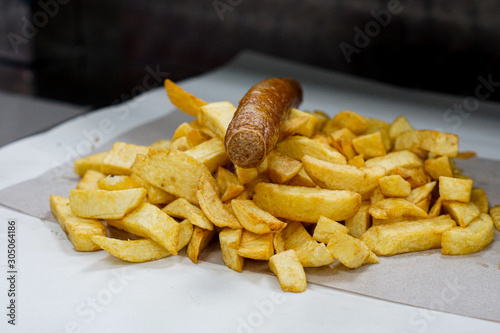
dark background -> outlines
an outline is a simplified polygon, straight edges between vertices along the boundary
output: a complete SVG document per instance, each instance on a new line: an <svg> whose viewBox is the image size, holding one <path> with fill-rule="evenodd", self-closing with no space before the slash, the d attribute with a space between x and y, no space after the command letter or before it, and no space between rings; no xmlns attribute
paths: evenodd
<svg viewBox="0 0 500 333"><path fill-rule="evenodd" d="M168 77L175 81L199 74L226 63L242 50L253 50L395 85L467 96L474 95L479 75L500 82L500 5L499 1L467 0L380 1L376 0L312 0L308 1L262 0L181 1L149 0L54 0L38 1L0 0L0 89L90 106L91 109L121 101L138 92L149 69L169 73ZM340 47L359 47L347 58ZM496 89L488 100L500 100L500 89ZM375 15L386 20L382 23L376 23ZM395 6L395 13L390 14L387 6ZM360 37L359 31L364 31L365 37Z"/></svg>

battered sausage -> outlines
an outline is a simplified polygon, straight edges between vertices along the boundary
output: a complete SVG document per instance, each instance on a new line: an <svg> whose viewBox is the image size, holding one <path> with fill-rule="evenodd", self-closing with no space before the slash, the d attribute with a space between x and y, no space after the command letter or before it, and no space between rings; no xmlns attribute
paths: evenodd
<svg viewBox="0 0 500 333"><path fill-rule="evenodd" d="M233 118L228 126L225 137L225 149L232 162L239 167L248 168L259 166L274 147L279 137L280 126L287 117L291 108L296 108L302 101L302 90L300 84L291 78L271 78L258 83L251 88L241 100Z"/></svg>

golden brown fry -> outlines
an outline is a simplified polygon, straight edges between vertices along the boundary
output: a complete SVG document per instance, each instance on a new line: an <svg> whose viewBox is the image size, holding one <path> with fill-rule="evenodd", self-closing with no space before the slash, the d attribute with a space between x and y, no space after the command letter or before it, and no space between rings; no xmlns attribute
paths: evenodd
<svg viewBox="0 0 500 333"><path fill-rule="evenodd" d="M458 201L466 203L470 201L471 192L473 184L473 181L470 179L463 179L453 178L441 176L439 179L439 194L442 200L447 200Z"/></svg>
<svg viewBox="0 0 500 333"><path fill-rule="evenodd" d="M407 200L399 198L388 198L379 201L375 203L370 206L369 211L370 215L374 218L381 219L388 219L405 217L409 217L424 218L428 217L428 213L414 204L407 201Z"/></svg>
<svg viewBox="0 0 500 333"><path fill-rule="evenodd" d="M491 218L488 214L482 214L477 217L465 227L455 227L443 233L442 238L442 249L440 253L450 255L462 255L474 253L480 251L492 242L494 237L494 224Z"/></svg>
<svg viewBox="0 0 500 333"><path fill-rule="evenodd" d="M189 220L192 224L204 229L213 230L214 226L210 220L204 215L202 210L185 199L183 198L179 198L174 201L170 203L162 209L167 215L177 218L184 218Z"/></svg>
<svg viewBox="0 0 500 333"><path fill-rule="evenodd" d="M123 175L130 175L131 171L131 166L135 159L138 154L145 154L149 151L149 147L125 143L123 142L116 142L106 156L102 162L101 167L101 172L106 174Z"/></svg>
<svg viewBox="0 0 500 333"><path fill-rule="evenodd" d="M217 172L216 179L217 184L221 193L221 200L224 202L229 200L237 196L244 191L245 187L239 183L237 176L230 171L222 167L219 167Z"/></svg>
<svg viewBox="0 0 500 333"><path fill-rule="evenodd" d="M74 163L74 169L75 173L81 177L83 177L87 170L92 169L92 170L101 171L101 166L103 161L107 154L107 152L102 152L94 154L88 156L77 159Z"/></svg>
<svg viewBox="0 0 500 333"><path fill-rule="evenodd" d="M274 254L273 241L273 233L261 234L256 234L244 229L243 229L240 243L237 251L240 256L247 258L258 260L268 260Z"/></svg>
<svg viewBox="0 0 500 333"><path fill-rule="evenodd" d="M347 234L349 231L348 227L345 226L338 222L325 217L321 216L318 220L317 224L314 230L313 237L314 240L327 244L331 236L334 231L339 231Z"/></svg>
<svg viewBox="0 0 500 333"><path fill-rule="evenodd" d="M237 229L225 228L219 232L219 240L221 248L223 262L224 262L226 266L238 272L241 272L244 264L244 258L238 254L238 250L241 240L242 233L242 229Z"/></svg>
<svg viewBox="0 0 500 333"><path fill-rule="evenodd" d="M290 292L296 292L296 293L305 291L307 284L305 272L294 250L289 250L273 255L269 260L269 268L277 277L283 291Z"/></svg>
<svg viewBox="0 0 500 333"><path fill-rule="evenodd" d="M286 223L282 222L272 215L258 207L252 200L239 200L235 199L230 202L234 213L243 228L257 234L263 234L278 231L286 227Z"/></svg>
<svg viewBox="0 0 500 333"><path fill-rule="evenodd" d="M267 169L267 174L270 179L273 183L284 184L290 180L302 170L302 166L301 162L286 155L280 153L276 150L273 150L267 157L268 166Z"/></svg>
<svg viewBox="0 0 500 333"><path fill-rule="evenodd" d="M203 229L197 226L194 226L193 233L187 249L187 254L193 263L197 263L200 254L210 243L213 240L217 233L215 230L209 230Z"/></svg>
<svg viewBox="0 0 500 333"><path fill-rule="evenodd" d="M191 94L181 88L172 81L167 78L164 83L167 95L172 103L173 104L182 111L188 114L196 117L199 113L201 107L207 104L206 102Z"/></svg>
<svg viewBox="0 0 500 333"><path fill-rule="evenodd" d="M106 175L96 170L88 169L85 173L83 177L78 184L77 183L76 189L87 190L96 190L100 188L98 185L99 180L106 177Z"/></svg>

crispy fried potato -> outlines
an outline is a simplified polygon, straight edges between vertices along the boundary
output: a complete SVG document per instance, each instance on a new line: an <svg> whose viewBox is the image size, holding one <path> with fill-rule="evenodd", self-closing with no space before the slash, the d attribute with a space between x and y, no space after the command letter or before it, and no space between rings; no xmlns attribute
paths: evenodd
<svg viewBox="0 0 500 333"><path fill-rule="evenodd" d="M185 136L184 136L172 141L170 148L171 150L186 151L190 149L187 139Z"/></svg>
<svg viewBox="0 0 500 333"><path fill-rule="evenodd" d="M81 177L83 177L87 170L92 169L92 170L101 171L101 167L102 163L108 152L102 152L94 154L88 156L77 159L74 163L74 172Z"/></svg>
<svg viewBox="0 0 500 333"><path fill-rule="evenodd" d="M470 179L462 179L446 177L441 176L439 179L439 194L442 200L447 200L458 201L466 203L470 201L471 192L473 184L473 181Z"/></svg>
<svg viewBox="0 0 500 333"><path fill-rule="evenodd" d="M173 104L182 111L188 114L196 117L199 113L201 107L207 104L206 102L191 94L181 88L172 81L167 78L164 83L167 95L172 103Z"/></svg>
<svg viewBox="0 0 500 333"><path fill-rule="evenodd" d="M144 262L161 259L172 255L172 253L154 241L147 238L135 240L121 240L97 235L92 237L93 242L110 254L118 258L128 262ZM185 247L189 242L193 233L193 226L187 219L179 223L179 242L177 248L178 252Z"/></svg>
<svg viewBox="0 0 500 333"><path fill-rule="evenodd" d="M307 126L310 118L306 116L298 116L300 117L291 118L284 120L282 124L281 124L279 136L278 141L279 142L297 133Z"/></svg>
<svg viewBox="0 0 500 333"><path fill-rule="evenodd" d="M438 180L440 176L449 177L453 177L453 173L452 168L450 162L450 158L446 156L439 156L441 157L429 158L424 161L424 169L430 176L434 180Z"/></svg>
<svg viewBox="0 0 500 333"><path fill-rule="evenodd" d="M179 241L179 223L171 217L154 205L144 202L121 219L106 219L107 224L126 231L141 237L150 238L171 252L172 254L177 255L177 248Z"/></svg>
<svg viewBox="0 0 500 333"><path fill-rule="evenodd" d="M126 189L139 188L143 186L137 182L133 177L125 175L108 175L108 176L100 178L97 183L99 189L111 191L114 190L122 190Z"/></svg>
<svg viewBox="0 0 500 333"><path fill-rule="evenodd" d="M422 160L414 153L409 151L403 150L404 151L391 152L383 156L371 158L366 160L365 163L366 167L378 166L382 167L386 170L386 174L389 175L397 167L403 167L408 168L419 167L423 165Z"/></svg>
<svg viewBox="0 0 500 333"><path fill-rule="evenodd" d="M149 202L153 204L167 204L173 201L178 198L176 196L150 183L133 173L130 176L136 183L147 190L147 197Z"/></svg>
<svg viewBox="0 0 500 333"><path fill-rule="evenodd" d="M195 204L198 204L196 193L198 189L198 181L201 175L209 175L211 179L211 174L207 167L203 164L187 154L176 150L164 150L160 149L156 150L151 149L147 155L138 155L132 166L132 171L141 178L165 191L178 197L182 197Z"/></svg>
<svg viewBox="0 0 500 333"><path fill-rule="evenodd" d="M316 131L316 127L318 123L319 119L314 115L310 113L302 111L299 110L295 108L291 108L290 111L288 119L292 119L302 117L306 117L307 121L306 124L298 129L295 134L303 135L303 136L307 137L311 137Z"/></svg>
<svg viewBox="0 0 500 333"><path fill-rule="evenodd" d="M187 254L193 263L197 263L200 253L209 245L216 235L218 233L214 230L209 230L201 228L197 226L194 226L193 234L187 248Z"/></svg>
<svg viewBox="0 0 500 333"><path fill-rule="evenodd" d="M489 205L488 198L485 192L482 188L472 188L471 193L470 202L471 202L475 204L480 208L481 212L487 214L489 210Z"/></svg>
<svg viewBox="0 0 500 333"><path fill-rule="evenodd" d="M455 227L443 233L442 238L442 248L441 253L448 255L462 255L474 253L480 251L492 242L494 237L494 224L491 218L488 214L482 213L472 221L465 227Z"/></svg>
<svg viewBox="0 0 500 333"><path fill-rule="evenodd" d="M273 255L269 260L269 268L277 277L283 291L290 292L296 292L296 293L305 291L307 284L305 272L294 250L289 250Z"/></svg>
<svg viewBox="0 0 500 333"><path fill-rule="evenodd" d="M246 189L238 180L237 176L230 171L222 167L219 167L217 172L216 179L217 184L221 194L221 200L224 202L229 200L237 196Z"/></svg>
<svg viewBox="0 0 500 333"><path fill-rule="evenodd" d="M294 177L287 182L287 185L294 186L317 187L315 186L317 186L308 175L303 168L294 176Z"/></svg>
<svg viewBox="0 0 500 333"><path fill-rule="evenodd" d="M321 216L318 221L314 230L313 237L314 240L327 244L331 236L334 231L339 231L347 234L349 231L348 227L345 226L338 222L325 217Z"/></svg>
<svg viewBox="0 0 500 333"><path fill-rule="evenodd" d="M201 107L198 117L198 121L200 125L205 127L215 134L216 137L224 142L224 140L227 128L233 117L236 110L235 106L229 102L225 101L220 102L210 103Z"/></svg>
<svg viewBox="0 0 500 333"><path fill-rule="evenodd" d="M70 202L71 209L76 216L84 218L101 219L105 219L109 218L118 219L123 218L123 216L138 206L145 199L147 192L144 188L139 188L135 189L132 189L116 191L96 190L80 190L74 189L70 190L69 202Z"/></svg>
<svg viewBox="0 0 500 333"><path fill-rule="evenodd" d="M111 149L107 154L102 162L100 171L106 174L123 175L130 175L131 171L131 166L136 158L137 154L145 154L149 151L149 147L132 144L121 142L116 142Z"/></svg>
<svg viewBox="0 0 500 333"><path fill-rule="evenodd" d="M489 211L489 213L493 221L496 228L496 229L500 231L500 205L496 205L498 206L491 207Z"/></svg>
<svg viewBox="0 0 500 333"><path fill-rule="evenodd" d="M188 123L186 122L182 122L175 130L171 140L173 142L182 137L186 137L189 131L190 131L194 128Z"/></svg>
<svg viewBox="0 0 500 333"><path fill-rule="evenodd" d="M364 155L360 154L352 158L348 161L348 165L357 166L355 167L362 168L366 166L365 163Z"/></svg>
<svg viewBox="0 0 500 333"><path fill-rule="evenodd" d="M218 138L213 138L199 144L196 146L185 151L185 153L206 166L210 172L217 171L218 167L226 165L230 161L227 155L222 141Z"/></svg>
<svg viewBox="0 0 500 333"><path fill-rule="evenodd" d="M347 111L342 111L336 114L333 119L333 124L340 128L348 128L352 132L357 135L361 134L367 130L368 124L364 117L353 111L345 110Z"/></svg>
<svg viewBox="0 0 500 333"><path fill-rule="evenodd" d="M318 267L331 264L334 260L330 253L326 248L325 244L316 242L301 223L297 221L294 221L287 224L287 227L282 232L286 250L294 249L303 267Z"/></svg>
<svg viewBox="0 0 500 333"><path fill-rule="evenodd" d="M276 150L273 150L267 157L268 166L267 169L267 174L270 179L273 183L283 184L289 181L295 176L302 170L302 166L301 162L286 155L280 153Z"/></svg>
<svg viewBox="0 0 500 333"><path fill-rule="evenodd" d="M354 237L359 238L363 234L370 228L371 224L371 215L369 214L369 210L371 203L368 201L363 201L359 209L355 215L350 218L345 220L345 226L348 230L348 234Z"/></svg>
<svg viewBox="0 0 500 333"><path fill-rule="evenodd" d="M234 213L243 228L257 234L263 234L280 230L286 227L286 223L282 222L272 215L258 207L252 200L239 200L235 199L230 202Z"/></svg>
<svg viewBox="0 0 500 333"><path fill-rule="evenodd" d="M258 206L276 217L299 221L316 223L321 216L323 216L340 221L354 216L361 204L361 198L360 194L350 191L341 191L304 187L293 186L264 183L260 183L256 185L253 200Z"/></svg>
<svg viewBox="0 0 500 333"><path fill-rule="evenodd" d="M170 203L161 210L170 216L177 218L184 218L189 220L192 224L201 228L209 230L213 230L214 226L212 222L205 216L202 210L185 199L183 198L179 198L174 201Z"/></svg>
<svg viewBox="0 0 500 333"><path fill-rule="evenodd" d="M386 151L385 146L383 142L381 132L377 132L363 135L357 137L352 140L352 144L357 154L363 154L367 159L375 157L382 156L386 155Z"/></svg>
<svg viewBox="0 0 500 333"><path fill-rule="evenodd" d="M436 185L436 181L434 181L413 189L410 193L406 198L406 200L412 203L417 204L429 196L432 192Z"/></svg>
<svg viewBox="0 0 500 333"><path fill-rule="evenodd" d="M375 203L370 206L369 211L370 215L374 218L381 219L389 219L406 217L427 218L429 214L419 207L412 203L404 199L400 198L388 198L379 201Z"/></svg>
<svg viewBox="0 0 500 333"><path fill-rule="evenodd" d="M400 175L404 179L410 183L412 189L422 186L426 184L431 180L429 176L426 172L423 167L407 168L397 166L390 174L396 175Z"/></svg>
<svg viewBox="0 0 500 333"><path fill-rule="evenodd" d="M171 148L172 141L167 139L161 139L156 141L149 146L150 149L167 149Z"/></svg>
<svg viewBox="0 0 500 333"><path fill-rule="evenodd" d="M301 160L306 155L319 159L338 164L347 164L347 161L345 157L335 149L325 144L303 136L292 136L280 142L276 145L276 149L281 153L297 160Z"/></svg>
<svg viewBox="0 0 500 333"><path fill-rule="evenodd" d="M78 184L77 183L76 189L87 190L95 190L99 189L98 183L101 179L106 177L107 176L99 171L90 169L85 172L85 173L83 177Z"/></svg>
<svg viewBox="0 0 500 333"><path fill-rule="evenodd" d="M244 264L244 258L238 254L238 250L240 243L242 235L242 229L237 229L225 228L219 232L219 242L221 247L222 257L224 264L228 267L238 272L241 272Z"/></svg>
<svg viewBox="0 0 500 333"><path fill-rule="evenodd" d="M356 136L347 128L341 128L341 129L334 131L330 134L330 140L331 138L330 144L336 149L344 155L347 159L351 159L355 157L357 153L354 149L352 141Z"/></svg>
<svg viewBox="0 0 500 333"><path fill-rule="evenodd" d="M360 238L377 256L390 256L403 253L427 250L441 247L441 240L442 234L456 226L454 220L448 215L442 215L435 218L424 219L416 221L406 221L374 226L367 230Z"/></svg>
<svg viewBox="0 0 500 333"><path fill-rule="evenodd" d="M378 180L382 193L387 197L407 197L411 192L411 187L410 183L405 180L399 175L391 175L387 176L384 176L379 179Z"/></svg>
<svg viewBox="0 0 500 333"><path fill-rule="evenodd" d="M258 260L268 260L274 254L273 241L273 233L261 234L256 234L244 229L243 229L240 243L237 252L241 256L247 258Z"/></svg>
<svg viewBox="0 0 500 333"><path fill-rule="evenodd" d="M335 230L332 234L328 243L327 248L334 258L338 260L345 266L352 269L356 269L367 263L373 263L378 261L377 259L373 260L376 256L370 254L371 251L365 246L362 245L362 241L347 234Z"/></svg>
<svg viewBox="0 0 500 333"><path fill-rule="evenodd" d="M430 209L428 213L429 213L429 218L436 217L440 215L442 207L442 199L440 198L438 198Z"/></svg>
<svg viewBox="0 0 500 333"><path fill-rule="evenodd" d="M478 206L471 202L467 203L460 202L454 201L443 201L443 206L446 212L456 221L459 226L465 227L473 220L481 214L481 211Z"/></svg>
<svg viewBox="0 0 500 333"><path fill-rule="evenodd" d="M407 131L412 130L414 129L403 115L399 115L393 122L390 127L389 134L391 139L396 139L401 133Z"/></svg>
<svg viewBox="0 0 500 333"><path fill-rule="evenodd" d="M51 210L54 215L74 247L76 251L95 251L101 249L92 242L92 236L97 235L106 236L106 229L102 222L96 219L86 219L75 216L71 209L69 200L70 199L55 195L50 195L50 204Z"/></svg>
<svg viewBox="0 0 500 333"><path fill-rule="evenodd" d="M219 227L227 227L235 229L241 228L241 225L236 218L224 205L220 199L210 179L213 176L203 174L199 180L197 195L198 201L203 212L208 219L215 225Z"/></svg>
<svg viewBox="0 0 500 333"><path fill-rule="evenodd" d="M302 158L302 163L306 172L314 182L323 188L326 188L332 190L348 190L364 194L369 192L379 185L378 180L385 175L385 169L378 166L367 168L359 168L349 165L344 165L336 164L325 161L306 155Z"/></svg>
<svg viewBox="0 0 500 333"><path fill-rule="evenodd" d="M449 133L445 133L432 130L410 130L401 133L395 140L394 150L398 151L401 150L423 149L431 152L437 155L452 157L456 157L458 153L458 143L459 139L457 135Z"/></svg>

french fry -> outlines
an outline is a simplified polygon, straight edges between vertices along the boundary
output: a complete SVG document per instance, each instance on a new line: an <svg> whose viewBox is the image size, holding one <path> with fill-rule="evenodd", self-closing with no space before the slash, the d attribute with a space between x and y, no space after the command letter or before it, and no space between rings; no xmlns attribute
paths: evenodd
<svg viewBox="0 0 500 333"><path fill-rule="evenodd" d="M50 195L50 206L52 212L61 226L61 227L74 247L76 251L95 251L101 249L92 242L92 236L97 235L106 236L106 230L102 222L96 219L88 219L80 218L74 215L70 207L70 199L55 195Z"/></svg>
<svg viewBox="0 0 500 333"><path fill-rule="evenodd" d="M333 124L340 128L347 128L353 133L358 135L362 133L368 129L368 124L364 117L352 111L346 110L347 111L342 111L336 114L333 119Z"/></svg>
<svg viewBox="0 0 500 333"><path fill-rule="evenodd" d="M314 240L327 244L334 231L339 231L347 234L349 231L348 227L345 226L338 222L325 217L321 216L318 221L314 230L313 237Z"/></svg>
<svg viewBox="0 0 500 333"><path fill-rule="evenodd" d="M422 186L430 182L431 179L424 169L423 167L407 168L397 167L390 173L394 175L399 175L403 178L410 183L412 189Z"/></svg>
<svg viewBox="0 0 500 333"><path fill-rule="evenodd" d="M306 290L307 284L305 272L294 250L289 250L273 255L269 260L269 268L277 277L283 291L299 293Z"/></svg>
<svg viewBox="0 0 500 333"><path fill-rule="evenodd" d="M434 181L413 189L410 193L406 198L406 200L412 203L417 204L423 200L431 194L436 185L436 181Z"/></svg>
<svg viewBox="0 0 500 333"><path fill-rule="evenodd" d="M357 154L363 154L367 159L375 157L382 156L386 155L386 150L382 138L381 132L377 132L369 134L361 135L353 139L352 140L352 144Z"/></svg>
<svg viewBox="0 0 500 333"><path fill-rule="evenodd" d="M389 176L384 176L379 179L378 180L382 193L387 197L406 197L410 195L411 191L411 187L410 183L405 180L399 175L391 175Z"/></svg>
<svg viewBox="0 0 500 333"><path fill-rule="evenodd" d="M212 138L199 144L196 146L185 151L185 153L206 166L210 172L214 172L221 166L228 164L229 160L224 148L223 143L220 139L216 138Z"/></svg>
<svg viewBox="0 0 500 333"><path fill-rule="evenodd" d="M474 203L475 204L480 208L481 212L487 214L489 210L489 207L488 198L485 192L482 188L472 188L471 193L470 202Z"/></svg>
<svg viewBox="0 0 500 333"><path fill-rule="evenodd" d="M445 212L449 214L455 221L460 226L465 227L473 220L481 214L481 210L478 206L471 202L467 203L452 201L443 201L443 205Z"/></svg>
<svg viewBox="0 0 500 333"><path fill-rule="evenodd" d="M149 147L132 144L121 142L116 142L111 149L107 154L102 162L101 167L101 172L106 174L123 175L130 175L131 171L131 166L136 158L137 154L145 154L149 151Z"/></svg>
<svg viewBox="0 0 500 333"><path fill-rule="evenodd" d="M447 215L442 215L435 218L424 219L416 221L406 221L374 226L367 230L360 238L377 256L390 256L403 253L428 250L441 247L441 242L442 234L456 226L455 221Z"/></svg>
<svg viewBox="0 0 500 333"><path fill-rule="evenodd" d="M276 217L299 221L316 223L321 216L327 217L338 221L353 217L361 205L361 195L355 192L349 191L341 191L304 187L293 186L264 183L258 183L255 188L253 199L258 206Z"/></svg>
<svg viewBox="0 0 500 333"><path fill-rule="evenodd" d="M366 246L361 245L362 241L347 234L335 230L332 234L328 243L327 248L334 258L338 260L345 266L352 269L356 269L362 266L363 264L368 263L367 260L370 256L370 251Z"/></svg>
<svg viewBox="0 0 500 333"><path fill-rule="evenodd" d="M430 176L434 180L438 180L440 176L449 177L453 177L453 173L450 162L450 158L446 156L439 156L441 157L429 158L424 161L424 166L425 170Z"/></svg>
<svg viewBox="0 0 500 333"><path fill-rule="evenodd" d="M442 248L441 253L447 255L462 255L474 253L480 251L492 242L494 237L494 224L491 218L488 214L482 213L472 221L465 227L455 227L443 233L442 238Z"/></svg>
<svg viewBox="0 0 500 333"><path fill-rule="evenodd" d="M131 176L121 175L108 175L108 176L100 178L97 183L98 190L99 189L111 191L114 190L122 190L127 189L138 188L143 187L135 180Z"/></svg>
<svg viewBox="0 0 500 333"><path fill-rule="evenodd" d="M491 207L489 211L489 213L493 221L496 228L496 229L500 231L500 205L496 205L498 206Z"/></svg>
<svg viewBox="0 0 500 333"><path fill-rule="evenodd" d="M185 122L179 125L174 132L174 133L171 140L173 142L183 137L186 137L189 131L191 131L193 128L189 123Z"/></svg>
<svg viewBox="0 0 500 333"><path fill-rule="evenodd" d="M278 141L279 142L299 132L308 125L309 119L311 119L307 116L300 116L298 117L290 118L283 121L282 126L281 124L280 131Z"/></svg>
<svg viewBox="0 0 500 333"><path fill-rule="evenodd" d="M267 169L267 174L270 179L273 183L284 184L290 180L302 170L302 166L301 162L286 155L281 154L277 150L273 150L267 157L268 166Z"/></svg>
<svg viewBox="0 0 500 333"><path fill-rule="evenodd" d="M369 209L369 213L373 218L382 219L405 218L411 217L420 218L427 218L429 214L419 207L412 203L404 199L400 198L388 198L379 201L371 205Z"/></svg>
<svg viewBox="0 0 500 333"><path fill-rule="evenodd" d="M246 189L244 186L240 184L235 174L228 170L222 167L219 167L217 172L216 179L217 184L219 189L221 193L221 200L224 202L229 200L237 196Z"/></svg>
<svg viewBox="0 0 500 333"><path fill-rule="evenodd" d="M187 254L193 263L197 263L200 254L210 243L213 240L217 233L215 230L211 230L203 229L197 226L194 226L193 234L187 248Z"/></svg>
<svg viewBox="0 0 500 333"><path fill-rule="evenodd" d="M466 203L470 201L471 192L473 184L473 181L469 179L463 179L453 178L441 176L439 179L439 194L442 200L447 200L458 201Z"/></svg>
<svg viewBox="0 0 500 333"><path fill-rule="evenodd" d="M273 233L261 234L256 234L244 229L243 229L240 243L237 251L238 255L246 258L258 260L268 260L274 254L273 241Z"/></svg>
<svg viewBox="0 0 500 333"><path fill-rule="evenodd" d="M192 224L201 228L209 230L213 230L214 226L212 222L204 215L202 210L185 199L183 198L179 198L162 208L162 211L171 216L177 218L184 218L189 220Z"/></svg>
<svg viewBox="0 0 500 333"><path fill-rule="evenodd" d="M317 117L313 114L307 112L301 111L295 108L291 108L290 113L288 119L294 119L300 117L306 117L307 121L305 125L299 128L295 133L306 137L310 137L316 132L316 128L319 121L318 117Z"/></svg>
<svg viewBox="0 0 500 333"><path fill-rule="evenodd" d="M431 152L437 155L452 157L456 157L458 153L458 143L459 139L457 135L449 133L445 133L432 130L410 130L400 133L396 138L394 147L395 151L404 150L423 149Z"/></svg>
<svg viewBox="0 0 500 333"><path fill-rule="evenodd" d="M177 248L179 241L179 223L171 217L154 205L144 202L121 219L106 219L106 223L115 227L126 231L141 237L149 238L161 245L171 252L172 254L177 255Z"/></svg>
<svg viewBox="0 0 500 333"><path fill-rule="evenodd" d="M234 105L226 101L220 102L210 103L202 106L198 115L198 120L200 124L208 129L215 134L215 136L223 142L226 134L227 128L233 117L237 108Z"/></svg>
<svg viewBox="0 0 500 333"><path fill-rule="evenodd" d="M242 233L242 229L237 229L225 228L219 232L219 241L221 248L223 262L224 262L226 266L238 272L242 271L244 263L244 258L238 254L238 249L240 244Z"/></svg>
<svg viewBox="0 0 500 333"><path fill-rule="evenodd" d="M171 148L172 141L167 139L161 139L156 141L149 146L150 149L167 149Z"/></svg>
<svg viewBox="0 0 500 333"><path fill-rule="evenodd" d="M389 175L397 167L404 167L408 168L419 167L423 165L422 160L414 153L410 151L404 150L403 151L391 152L383 156L377 157L372 158L365 161L366 168L367 167L379 166L382 167L386 170L386 174Z"/></svg>
<svg viewBox="0 0 500 333"><path fill-rule="evenodd" d="M78 184L77 183L76 189L87 190L94 190L99 189L98 182L98 181L103 178L107 176L99 171L90 169L85 172L85 173L83 177Z"/></svg>
<svg viewBox="0 0 500 333"><path fill-rule="evenodd" d="M414 129L403 115L399 115L393 122L390 126L389 133L391 139L393 140L397 138L401 133L407 131L412 130Z"/></svg>
<svg viewBox="0 0 500 333"><path fill-rule="evenodd" d="M241 228L241 225L233 214L224 206L217 193L210 179L213 176L203 174L199 180L199 188L197 191L197 197L201 208L206 217L215 225L219 227L227 227L235 229Z"/></svg>
<svg viewBox="0 0 500 333"><path fill-rule="evenodd" d="M117 191L95 190L80 190L74 189L70 190L69 200L72 212L78 217L96 219L119 219L138 206L143 201L146 196L147 192L144 188L131 189Z"/></svg>
<svg viewBox="0 0 500 333"><path fill-rule="evenodd" d="M173 254L165 248L154 241L148 238L133 240L122 240L96 235L92 237L92 241L104 250L113 256L128 262L144 262L161 259ZM176 249L179 251L185 247L189 242L193 233L193 226L187 219L179 223L179 243Z"/></svg>
<svg viewBox="0 0 500 333"><path fill-rule="evenodd" d="M181 88L172 81L167 78L164 83L167 94L171 102L178 108L182 111L188 114L196 117L199 113L201 107L207 104L206 102L191 94Z"/></svg>
<svg viewBox="0 0 500 333"><path fill-rule="evenodd" d="M231 201L231 205L235 215L243 228L257 234L263 234L280 230L286 227L286 223L282 222L272 215L258 207L252 200L238 200L236 199Z"/></svg>
<svg viewBox="0 0 500 333"><path fill-rule="evenodd" d="M348 234L356 238L360 237L370 228L371 224L371 216L369 210L371 203L368 201L363 201L359 209L356 214L352 217L345 220L345 226L348 230Z"/></svg>
<svg viewBox="0 0 500 333"><path fill-rule="evenodd" d="M294 186L317 187L315 186L317 186L308 175L303 168L294 176L294 177L287 182L287 185Z"/></svg>
<svg viewBox="0 0 500 333"><path fill-rule="evenodd" d="M87 170L92 169L92 170L101 171L101 167L102 163L108 152L99 152L101 153L92 154L88 156L77 159L74 163L74 172L81 177L83 177Z"/></svg>
<svg viewBox="0 0 500 333"><path fill-rule="evenodd" d="M292 136L280 142L276 145L276 149L281 153L289 156L297 160L301 160L306 155L334 163L341 164L347 164L347 161L345 157L335 149L327 145L306 137L300 136Z"/></svg>
<svg viewBox="0 0 500 333"><path fill-rule="evenodd" d="M150 183L133 173L129 176L133 179L132 180L147 190L147 197L149 202L153 204L167 204L173 201L178 198L172 194L167 192L159 187L154 185Z"/></svg>

